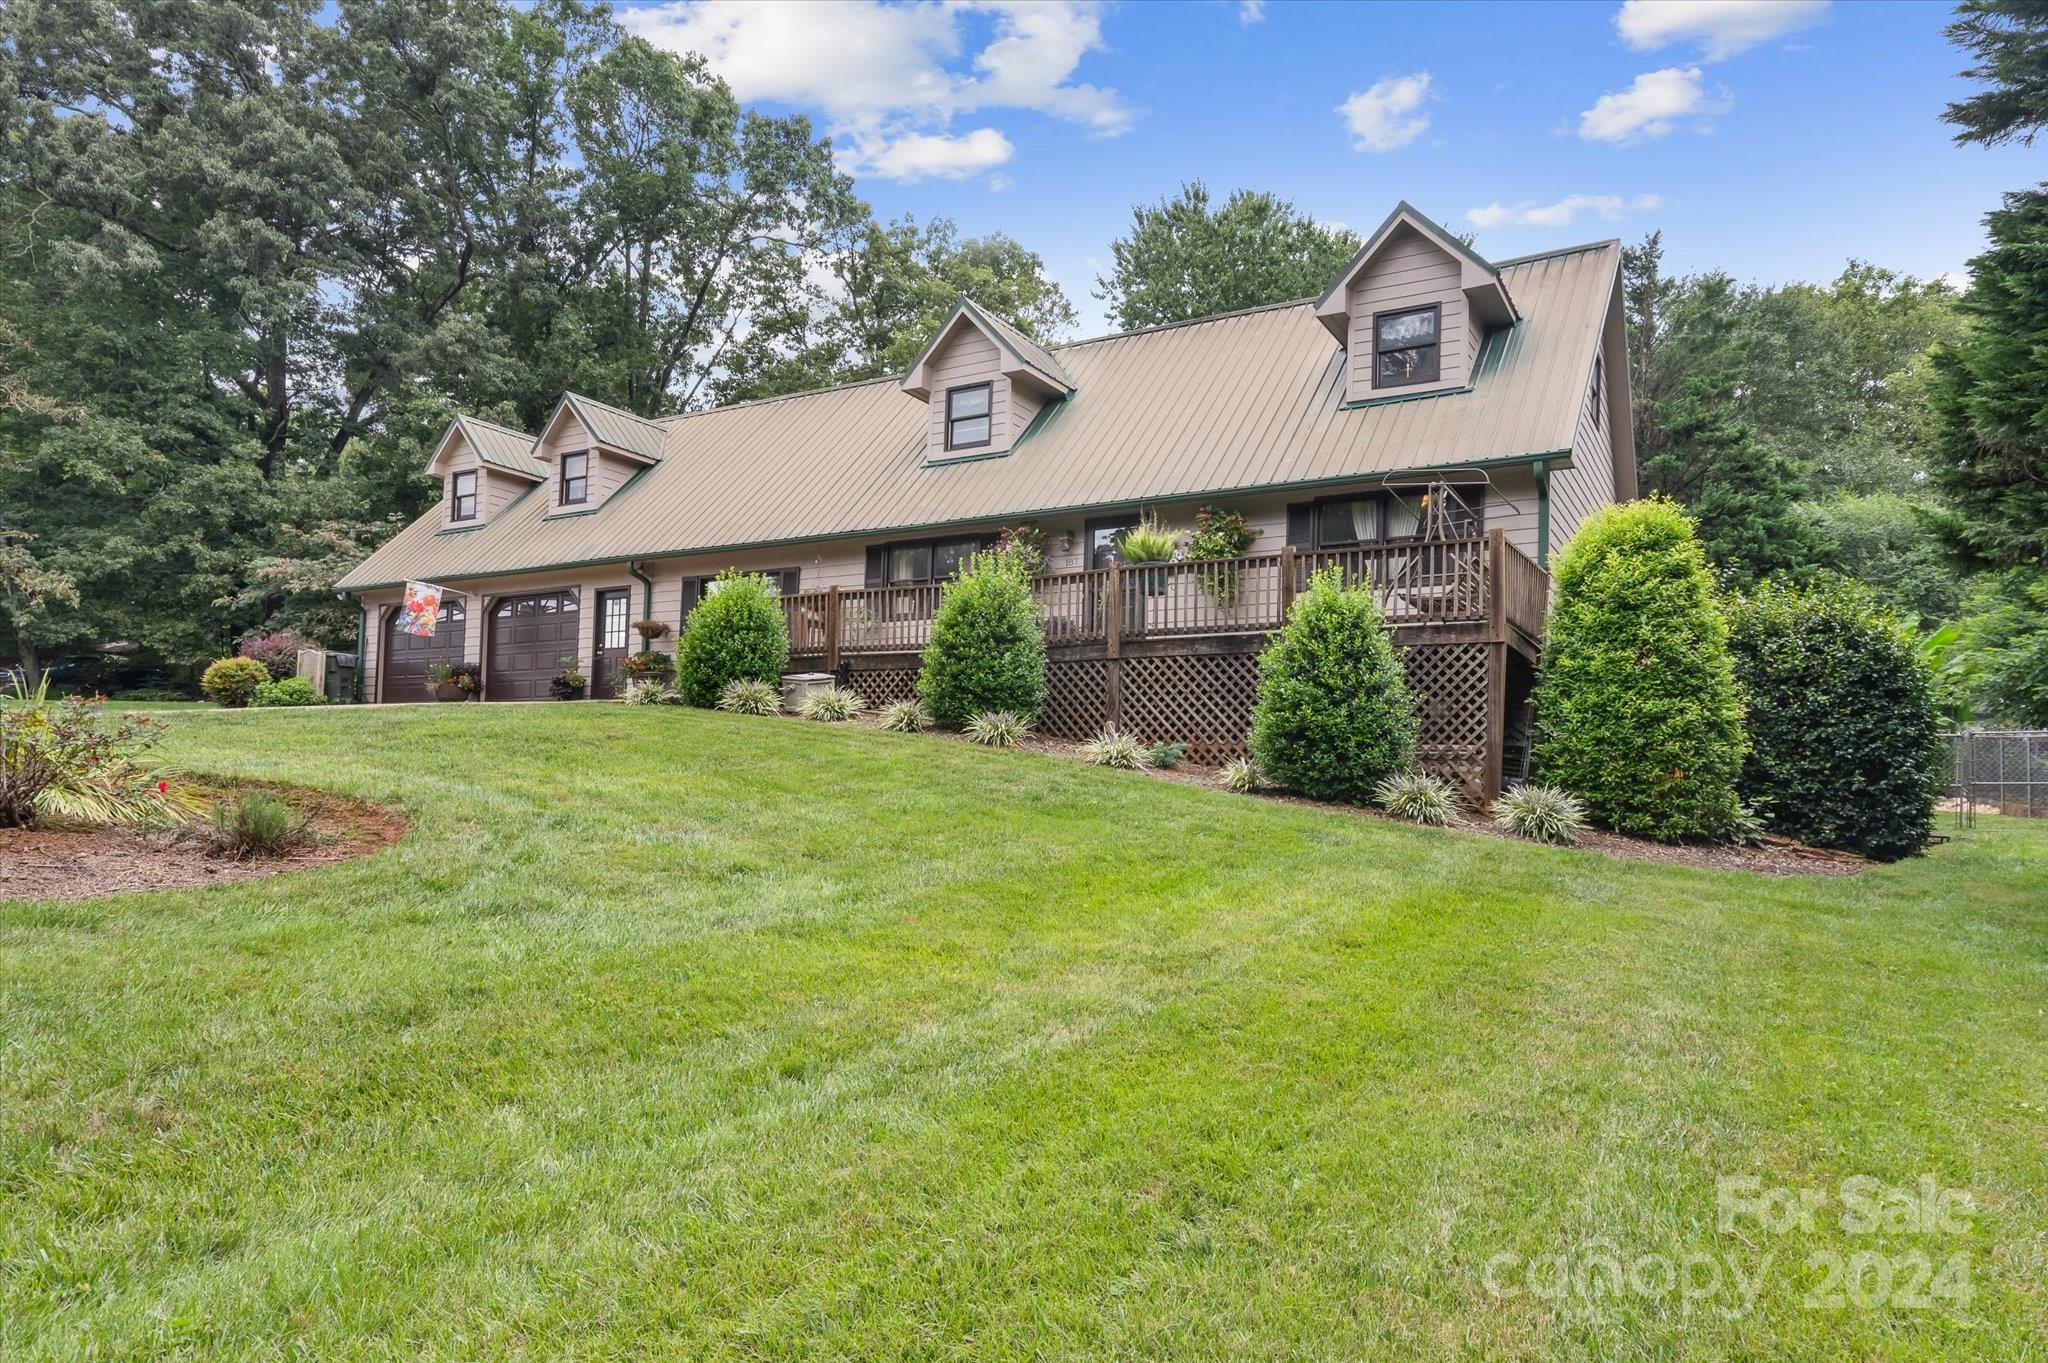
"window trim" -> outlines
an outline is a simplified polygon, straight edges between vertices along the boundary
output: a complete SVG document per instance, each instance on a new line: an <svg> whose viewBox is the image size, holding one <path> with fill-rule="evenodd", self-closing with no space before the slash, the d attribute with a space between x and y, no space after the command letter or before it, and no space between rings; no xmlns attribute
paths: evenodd
<svg viewBox="0 0 2048 1363"><path fill-rule="evenodd" d="M1419 306L1407 306L1377 311L1372 316L1370 365L1373 390L1412 387L1441 382L1442 341L1441 337L1442 303ZM1381 319L1429 311L1433 316L1433 333L1436 338L1428 347L1406 346L1381 346ZM1428 376L1401 380L1383 380L1380 368L1381 353L1424 348L1431 350L1433 362Z"/></svg>
<svg viewBox="0 0 2048 1363"><path fill-rule="evenodd" d="M449 481L450 523L466 523L477 520L480 508L480 479L477 469L465 469L452 472ZM464 478L470 479L470 490L465 494L461 489ZM465 496L469 503L469 511L465 514L462 508Z"/></svg>
<svg viewBox="0 0 2048 1363"><path fill-rule="evenodd" d="M585 505L589 499L590 462L591 452L586 450L564 452L558 459L558 506ZM572 458L582 458L583 473L573 478L567 471L568 461ZM569 496L569 488L572 481L582 484L581 492L573 498Z"/></svg>
<svg viewBox="0 0 2048 1363"><path fill-rule="evenodd" d="M947 389L944 398L944 449L948 452L987 448L993 444L994 397L992 379L979 382L961 385ZM958 395L977 390L985 391L989 397L986 413L963 417L955 417L953 411L954 398ZM957 442L954 438L954 428L959 421L987 420L989 433L982 440L973 442Z"/></svg>

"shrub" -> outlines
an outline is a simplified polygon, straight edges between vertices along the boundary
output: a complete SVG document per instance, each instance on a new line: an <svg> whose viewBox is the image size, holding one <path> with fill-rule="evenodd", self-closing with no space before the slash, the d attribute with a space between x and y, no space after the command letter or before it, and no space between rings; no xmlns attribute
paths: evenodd
<svg viewBox="0 0 2048 1363"><path fill-rule="evenodd" d="M1553 566L1553 595L1537 693L1534 763L1539 776L1578 795L1595 819L1621 832L1669 840L1694 836L1725 838L1737 830L1740 812L1735 784L1746 750L1740 702L1727 649L1727 629L1691 519L1667 499L1604 507L1585 522Z"/></svg>
<svg viewBox="0 0 2048 1363"><path fill-rule="evenodd" d="M1134 737L1119 731L1113 726L1106 726L1096 737L1081 745L1081 751L1086 760L1095 765L1124 770L1139 770L1151 765L1149 748Z"/></svg>
<svg viewBox="0 0 2048 1363"><path fill-rule="evenodd" d="M1241 793L1251 793L1261 785L1261 777L1255 762L1247 758L1237 758L1225 764L1216 774L1216 783L1226 789Z"/></svg>
<svg viewBox="0 0 2048 1363"><path fill-rule="evenodd" d="M1117 556L1126 564L1154 564L1172 562L1179 545L1180 533L1153 519L1147 518L1124 532L1118 542Z"/></svg>
<svg viewBox="0 0 2048 1363"><path fill-rule="evenodd" d="M1585 806L1572 795L1554 786L1536 784L1515 786L1501 796L1494 806L1494 821L1497 827L1519 836L1557 845L1572 845L1587 825Z"/></svg>
<svg viewBox="0 0 2048 1363"><path fill-rule="evenodd" d="M267 682L257 688L250 700L251 707L272 708L312 706L326 704L326 697L315 690L308 679L294 676L279 681Z"/></svg>
<svg viewBox="0 0 2048 1363"><path fill-rule="evenodd" d="M48 677L31 693L17 682L11 695L0 696L0 827L30 827L46 816L100 823L141 823L162 821L180 815L187 807L185 797L150 760L149 754L161 733L161 722L143 714L108 714L97 702L50 699Z"/></svg>
<svg viewBox="0 0 2048 1363"><path fill-rule="evenodd" d="M932 624L917 686L919 697L938 723L958 727L982 712L1005 710L1034 720L1042 707L1045 689L1046 655L1039 610L1032 596L1024 564L1017 555L987 554L976 556L956 578L944 586L941 603Z"/></svg>
<svg viewBox="0 0 2048 1363"><path fill-rule="evenodd" d="M1150 765L1162 769L1174 769L1186 757L1188 749L1185 743L1163 741L1152 746L1147 753Z"/></svg>
<svg viewBox="0 0 2048 1363"><path fill-rule="evenodd" d="M1462 809L1463 803L1458 790L1442 779L1425 773L1412 772L1389 778L1381 783L1375 791L1375 801L1390 815L1428 826L1448 825Z"/></svg>
<svg viewBox="0 0 2048 1363"><path fill-rule="evenodd" d="M628 679L618 697L622 703L641 706L658 705L678 705L682 703L680 694L661 679Z"/></svg>
<svg viewBox="0 0 2048 1363"><path fill-rule="evenodd" d="M254 635L243 641L236 649L237 656L259 662L272 680L282 680L296 673L298 651L305 649L313 649L319 646L294 631L283 630Z"/></svg>
<svg viewBox="0 0 2048 1363"><path fill-rule="evenodd" d="M216 854L240 860L256 856L278 855L310 841L310 821L283 802L261 791L253 791L234 802L215 801L208 818L204 834Z"/></svg>
<svg viewBox="0 0 2048 1363"><path fill-rule="evenodd" d="M753 680L777 686L788 657L788 637L777 593L765 576L727 571L689 614L677 645L675 669L677 687L690 705L713 707L728 684L736 680Z"/></svg>
<svg viewBox="0 0 2048 1363"><path fill-rule="evenodd" d="M897 732L912 733L920 732L929 726L931 719L929 713L921 703L914 699L892 703L881 712L880 725L884 729Z"/></svg>
<svg viewBox="0 0 2048 1363"><path fill-rule="evenodd" d="M1730 606L1730 646L1736 678L1745 696L1751 749L1740 776L1739 790L1771 830L1807 843L1891 860L1921 851L1931 833L1943 746L1931 674L1898 622L1856 584L1835 580L1809 589L1768 583Z"/></svg>
<svg viewBox="0 0 2048 1363"><path fill-rule="evenodd" d="M817 722L834 723L848 722L857 717L865 707L864 699L855 692L834 686L814 690L805 696L799 706L799 714L805 719Z"/></svg>
<svg viewBox="0 0 2048 1363"><path fill-rule="evenodd" d="M1340 570L1333 567L1315 575L1259 661L1260 678L1250 737L1253 756L1263 773L1283 786L1316 798L1364 802L1385 779L1407 770L1413 758L1416 724L1399 662L1370 589L1343 587Z"/></svg>
<svg viewBox="0 0 2048 1363"><path fill-rule="evenodd" d="M1030 720L1012 711L990 711L972 717L965 726L966 735L975 742L988 746L1007 748L1012 747L1032 735L1032 725Z"/></svg>
<svg viewBox="0 0 2048 1363"><path fill-rule="evenodd" d="M116 698L122 701L131 703L152 702L175 702L188 701L192 699L188 691L169 687L140 687L120 689Z"/></svg>
<svg viewBox="0 0 2048 1363"><path fill-rule="evenodd" d="M250 658L233 657L217 660L207 667L201 678L201 691L206 697L227 708L240 708L249 704L258 688L271 680L270 674L262 664Z"/></svg>
<svg viewBox="0 0 2048 1363"><path fill-rule="evenodd" d="M716 708L731 713L758 716L777 715L782 709L782 699L780 691L776 684L752 678L741 678L729 682L722 690L716 702Z"/></svg>

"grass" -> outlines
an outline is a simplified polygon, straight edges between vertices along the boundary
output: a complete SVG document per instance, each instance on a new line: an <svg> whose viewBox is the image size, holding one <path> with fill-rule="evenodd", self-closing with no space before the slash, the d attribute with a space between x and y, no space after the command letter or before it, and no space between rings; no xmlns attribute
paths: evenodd
<svg viewBox="0 0 2048 1363"><path fill-rule="evenodd" d="M1844 879L1777 880L1656 866L1316 811L940 739L703 712L588 705L180 716L167 749L196 771L305 782L406 807L415 832L382 856L264 881L83 903L0 904L0 1357L1465 1358L2038 1358L2048 1321L2048 827L1991 818L1930 857ZM1964 1234L1849 1234L1830 1204L1808 1232L1716 1227L1716 1177L1831 1193L1851 1175L1905 1186L1924 1174L1975 1199ZM1606 1253L1736 1265L1761 1284L1752 1307L1719 1296L1495 1297L1531 1258ZM1810 1255L1963 1255L1968 1304L1809 1307Z"/></svg>

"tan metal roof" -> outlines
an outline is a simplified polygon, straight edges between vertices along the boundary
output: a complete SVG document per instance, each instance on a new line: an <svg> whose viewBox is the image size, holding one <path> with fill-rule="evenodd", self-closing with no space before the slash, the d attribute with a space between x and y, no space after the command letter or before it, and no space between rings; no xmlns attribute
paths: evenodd
<svg viewBox="0 0 2048 1363"><path fill-rule="evenodd" d="M1342 356L1306 300L1054 347L1054 356L1073 382L1073 395L1048 406L1010 454L978 461L926 466L927 405L907 397L892 377L670 418L663 457L590 515L542 519L546 497L527 494L480 529L445 534L438 511L420 517L339 582L344 589L849 536L1194 496L1336 482L1434 468L1567 456L1619 269L1620 243L1609 241L1497 264L1522 309L1521 322L1488 338L1469 389L1345 404Z"/></svg>
<svg viewBox="0 0 2048 1363"><path fill-rule="evenodd" d="M536 480L544 481L547 475L545 470L531 454L536 439L529 434L463 414L455 419L469 445L484 463Z"/></svg>
<svg viewBox="0 0 2048 1363"><path fill-rule="evenodd" d="M652 460L663 458L666 431L663 424L570 392L563 398L588 431L602 444Z"/></svg>

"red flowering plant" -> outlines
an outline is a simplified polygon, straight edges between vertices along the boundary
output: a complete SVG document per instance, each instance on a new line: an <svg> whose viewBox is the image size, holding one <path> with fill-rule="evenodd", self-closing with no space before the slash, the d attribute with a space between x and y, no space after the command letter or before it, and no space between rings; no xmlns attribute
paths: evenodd
<svg viewBox="0 0 2048 1363"><path fill-rule="evenodd" d="M144 714L126 713L110 717L98 703L79 699L51 700L47 679L32 692L17 679L10 694L0 696L0 827L32 827L47 817L94 823L159 823L182 817L197 808L197 798L177 788L149 756L161 733L162 723Z"/></svg>

